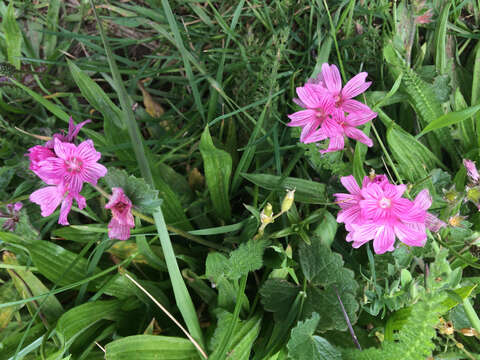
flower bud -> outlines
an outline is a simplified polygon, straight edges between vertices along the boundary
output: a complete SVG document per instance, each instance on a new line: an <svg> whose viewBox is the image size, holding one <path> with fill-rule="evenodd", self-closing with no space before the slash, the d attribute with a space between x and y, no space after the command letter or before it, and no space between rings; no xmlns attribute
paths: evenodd
<svg viewBox="0 0 480 360"><path fill-rule="evenodd" d="M466 193L467 195L467 199L471 201L476 204L480 202L480 188L478 187L467 187L467 191Z"/></svg>
<svg viewBox="0 0 480 360"><path fill-rule="evenodd" d="M293 204L294 200L294 195L295 189L291 190L287 190L287 193L283 200L281 207L281 211L282 213L286 212L290 209Z"/></svg>
<svg viewBox="0 0 480 360"><path fill-rule="evenodd" d="M273 222L273 209L271 204L269 203L268 202L260 214L260 219L262 224L265 225Z"/></svg>

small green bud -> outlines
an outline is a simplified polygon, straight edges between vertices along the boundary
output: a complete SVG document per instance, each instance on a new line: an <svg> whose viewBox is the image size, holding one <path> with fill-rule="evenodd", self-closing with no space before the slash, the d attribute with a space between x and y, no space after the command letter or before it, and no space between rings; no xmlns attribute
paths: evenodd
<svg viewBox="0 0 480 360"><path fill-rule="evenodd" d="M295 189L291 190L287 190L287 193L283 200L281 207L281 211L282 213L286 212L290 209L293 204L294 200L294 197Z"/></svg>
<svg viewBox="0 0 480 360"><path fill-rule="evenodd" d="M452 188L448 190L444 190L444 196L445 200L451 204L455 203L457 200L459 195L453 186Z"/></svg>
<svg viewBox="0 0 480 360"><path fill-rule="evenodd" d="M478 203L480 200L480 188L478 187L474 187L468 188L467 186L467 199L475 203Z"/></svg>
<svg viewBox="0 0 480 360"><path fill-rule="evenodd" d="M273 222L273 209L271 204L269 203L268 202L260 214L260 219L262 224L265 225Z"/></svg>

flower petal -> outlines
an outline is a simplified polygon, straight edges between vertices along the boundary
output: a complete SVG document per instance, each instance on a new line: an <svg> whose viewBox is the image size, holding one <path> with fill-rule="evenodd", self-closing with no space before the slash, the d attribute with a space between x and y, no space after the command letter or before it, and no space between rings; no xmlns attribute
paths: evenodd
<svg viewBox="0 0 480 360"><path fill-rule="evenodd" d="M354 127L349 126L345 126L345 135L350 138L354 139L368 146L368 147L372 147L373 145L373 141L366 135L360 130Z"/></svg>
<svg viewBox="0 0 480 360"><path fill-rule="evenodd" d="M372 110L366 105L360 102L355 100L347 99L342 102L342 106L343 110L349 113L360 113L371 114Z"/></svg>
<svg viewBox="0 0 480 360"><path fill-rule="evenodd" d="M427 238L425 226L423 223L417 223L407 224L399 222L394 226L395 232L400 241L401 241L407 245L412 246L420 246L420 247L424 246Z"/></svg>
<svg viewBox="0 0 480 360"><path fill-rule="evenodd" d="M315 121L315 117L316 111L309 109L305 110L302 110L289 115L288 116L290 120L291 118L291 122L286 125L293 127L294 126L304 126L309 123L313 121Z"/></svg>
<svg viewBox="0 0 480 360"><path fill-rule="evenodd" d="M41 211L41 215L44 217L51 215L55 210L58 206L62 200L64 195L60 188L56 186L49 186L35 191L29 196L30 201L40 205Z"/></svg>
<svg viewBox="0 0 480 360"><path fill-rule="evenodd" d="M69 223L67 217L71 209L73 198L71 195L67 195L62 202L58 223L62 225L69 225Z"/></svg>
<svg viewBox="0 0 480 360"><path fill-rule="evenodd" d="M322 65L322 76L325 86L331 93L336 95L340 93L342 87L342 83L340 74L338 68L334 65L329 65L327 62Z"/></svg>
<svg viewBox="0 0 480 360"><path fill-rule="evenodd" d="M395 233L391 226L387 225L381 225L377 230L373 244L375 254L382 254L388 251L392 251L394 250L393 246L395 241Z"/></svg>
<svg viewBox="0 0 480 360"><path fill-rule="evenodd" d="M342 136L333 136L335 137L331 137L330 140L328 148L325 150L320 150L320 154L321 152L322 154L336 151L343 150L344 148L344 137Z"/></svg>
<svg viewBox="0 0 480 360"><path fill-rule="evenodd" d="M371 82L364 82L368 74L365 72L361 72L348 81L342 90L342 98L346 99L350 99L364 92L371 84Z"/></svg>
<svg viewBox="0 0 480 360"><path fill-rule="evenodd" d="M343 186L352 194L360 194L360 188L358 185L358 184L353 175L348 176L342 177L341 176L340 180Z"/></svg>

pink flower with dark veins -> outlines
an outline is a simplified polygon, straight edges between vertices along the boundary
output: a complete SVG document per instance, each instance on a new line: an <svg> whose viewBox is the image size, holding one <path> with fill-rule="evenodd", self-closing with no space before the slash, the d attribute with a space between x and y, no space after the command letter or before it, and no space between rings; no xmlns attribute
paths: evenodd
<svg viewBox="0 0 480 360"><path fill-rule="evenodd" d="M67 135L64 135L64 133L62 129L62 133L56 133L52 135L52 139L48 141L45 145L45 147L52 149L54 148L54 144L56 138L62 142L64 142L73 143L75 139L82 127L86 124L91 122L90 118L82 122L77 125L74 124L73 119L74 118L70 117L69 122L69 127Z"/></svg>
<svg viewBox="0 0 480 360"><path fill-rule="evenodd" d="M335 106L338 110L350 113L371 113L372 111L368 106L356 100L352 99L365 91L370 87L371 83L365 81L368 74L365 72L361 72L348 81L342 89L342 82L339 70L335 65L330 65L327 63L323 63L321 72L318 76L316 81L317 83L314 87L315 91L324 96L326 95L331 98Z"/></svg>
<svg viewBox="0 0 480 360"><path fill-rule="evenodd" d="M83 183L86 182L96 185L99 178L106 175L107 169L102 165L96 162L100 159L101 154L95 150L92 140L88 140L84 141L77 146L70 143L64 143L57 139L54 139L54 150L56 157L50 157L38 163L39 167L37 171L41 177L46 179L52 183L57 184L62 183L66 191L74 198L79 194L82 189Z"/></svg>
<svg viewBox="0 0 480 360"><path fill-rule="evenodd" d="M112 218L108 225L108 235L110 239L127 240L130 236L130 229L134 227L135 225L133 216L131 212L132 204L129 198L124 193L122 188L117 187L112 189L112 196L109 201L104 207L112 211Z"/></svg>
<svg viewBox="0 0 480 360"><path fill-rule="evenodd" d="M318 93L313 90L312 85L307 83L302 87L297 87L296 91L299 99L295 102L306 109L294 113L287 116L290 118L291 122L286 125L291 126L300 126L303 128L300 136L300 141L303 142L308 136L319 128L319 127L324 128L324 122L330 123L330 126L335 125L334 121L331 117L331 113L334 109L332 100L328 97Z"/></svg>
<svg viewBox="0 0 480 360"><path fill-rule="evenodd" d="M426 232L427 210L431 204L431 199L427 190L423 190L413 202L402 197L406 189L406 185L391 185L385 176L377 176L373 178L365 177L360 189L352 176L341 178L342 183L348 190L350 194L334 194L341 209L337 217L337 222L344 222L348 232L347 241L353 241L353 247L357 248L372 239L375 253L382 254L388 251L393 251L396 237L404 243L410 246L424 246L426 239Z"/></svg>

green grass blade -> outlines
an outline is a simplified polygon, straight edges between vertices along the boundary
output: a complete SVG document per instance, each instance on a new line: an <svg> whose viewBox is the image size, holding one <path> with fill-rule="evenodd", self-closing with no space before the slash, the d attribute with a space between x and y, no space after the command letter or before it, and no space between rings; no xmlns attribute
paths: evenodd
<svg viewBox="0 0 480 360"><path fill-rule="evenodd" d="M56 51L57 41L57 35L52 32L57 31L58 22L60 6L61 2L58 0L52 0L48 2L47 22L47 28L50 32L45 34L44 39L44 50L46 58L51 58Z"/></svg>
<svg viewBox="0 0 480 360"><path fill-rule="evenodd" d="M181 313L189 331L192 337L205 349L203 338L196 312L192 301L180 272L172 245L166 226L162 211L160 207L158 207L153 215L167 266L173 289L177 305Z"/></svg>
<svg viewBox="0 0 480 360"><path fill-rule="evenodd" d="M175 44L180 52L181 54L185 69L186 75L193 93L194 100L196 107L200 114L203 120L205 120L205 112L201 98L192 70L190 63L188 59L187 51L185 47L179 30L174 16L168 0L162 0L162 6L173 34L175 40Z"/></svg>
<svg viewBox="0 0 480 360"><path fill-rule="evenodd" d="M96 19L110 68L114 81L116 89L124 116L124 119L129 133L133 148L142 176L148 184L154 186L153 178L146 154L143 142L143 139L131 107L131 102L125 88L115 60L104 31L103 27L96 11L95 6L92 0L89 1Z"/></svg>

